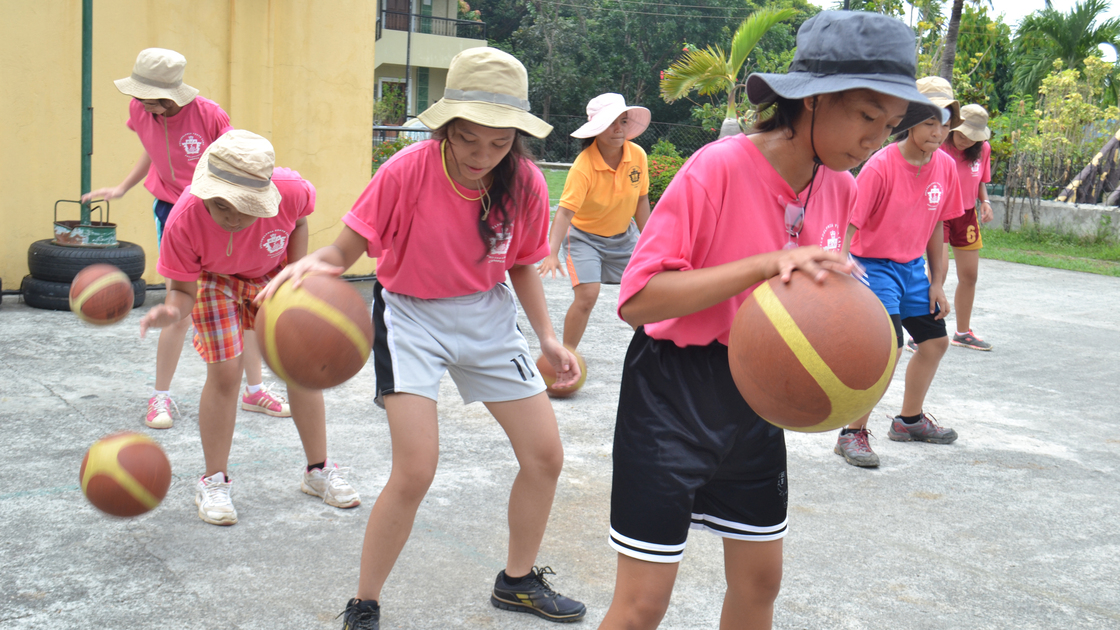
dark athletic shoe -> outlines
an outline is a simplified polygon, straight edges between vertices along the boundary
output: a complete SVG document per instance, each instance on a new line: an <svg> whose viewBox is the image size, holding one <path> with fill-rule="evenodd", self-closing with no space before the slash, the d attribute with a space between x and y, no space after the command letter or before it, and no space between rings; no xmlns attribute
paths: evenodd
<svg viewBox="0 0 1120 630"><path fill-rule="evenodd" d="M343 617L343 630L379 630L379 618L380 610L378 602L370 600L364 601L354 598L349 601L343 613L339 615Z"/></svg>
<svg viewBox="0 0 1120 630"><path fill-rule="evenodd" d="M545 575L556 575L549 567L535 568L518 584L512 586L506 582L504 570L498 574L490 600L495 607L510 611L531 613L550 621L559 622L572 622L582 619L587 611L584 604L566 597L554 591L546 580Z"/></svg>
<svg viewBox="0 0 1120 630"><path fill-rule="evenodd" d="M906 424L900 416L895 416L887 436L894 441L921 441L939 444L948 444L953 442L959 437L954 429L941 427L927 414L923 413L920 420L913 424Z"/></svg>
<svg viewBox="0 0 1120 630"><path fill-rule="evenodd" d="M904 347L908 352L916 353L918 349L917 344L911 337L906 343Z"/></svg>
<svg viewBox="0 0 1120 630"><path fill-rule="evenodd" d="M853 433L841 434L834 449L835 453L844 457L848 464L860 467L878 467L880 463L879 457L872 450L869 443L870 431L864 428Z"/></svg>
<svg viewBox="0 0 1120 630"><path fill-rule="evenodd" d="M981 351L991 351L992 345L975 336L971 330L964 334L954 333L951 339L951 344L953 345Z"/></svg>

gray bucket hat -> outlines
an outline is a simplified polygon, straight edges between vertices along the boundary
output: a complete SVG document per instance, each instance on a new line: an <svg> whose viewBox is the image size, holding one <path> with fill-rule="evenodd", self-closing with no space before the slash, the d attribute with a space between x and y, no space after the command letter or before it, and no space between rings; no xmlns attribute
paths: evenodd
<svg viewBox="0 0 1120 630"><path fill-rule="evenodd" d="M773 102L779 97L793 99L862 88L910 101L909 109L895 132L900 132L928 118L942 116L940 109L916 89L916 40L913 31L900 20L875 13L855 11L823 11L805 22L797 32L795 56L786 74L754 73L747 78L746 89L748 99L757 106Z"/></svg>

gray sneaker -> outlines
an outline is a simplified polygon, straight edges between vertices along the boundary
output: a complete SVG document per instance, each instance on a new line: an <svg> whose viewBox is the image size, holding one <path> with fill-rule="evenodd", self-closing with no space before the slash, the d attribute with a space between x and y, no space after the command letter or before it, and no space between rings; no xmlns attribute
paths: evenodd
<svg viewBox="0 0 1120 630"><path fill-rule="evenodd" d="M870 431L864 428L853 433L845 434L841 433L834 449L835 453L844 457L847 463L859 467L878 467L880 462L878 456L872 450L869 444Z"/></svg>
<svg viewBox="0 0 1120 630"><path fill-rule="evenodd" d="M951 339L951 345L982 351L989 351L993 348L991 344L975 336L971 329L964 334L954 333Z"/></svg>
<svg viewBox="0 0 1120 630"><path fill-rule="evenodd" d="M939 426L930 415L923 413L920 420L913 424L907 424L903 421L901 416L894 416L888 435L891 440L898 441L921 441L939 444L948 444L953 442L959 437L953 429Z"/></svg>

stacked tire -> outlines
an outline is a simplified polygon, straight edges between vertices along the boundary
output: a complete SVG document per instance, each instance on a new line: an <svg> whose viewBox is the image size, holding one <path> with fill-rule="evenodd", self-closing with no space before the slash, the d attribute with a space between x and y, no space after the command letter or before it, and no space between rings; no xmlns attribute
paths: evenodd
<svg viewBox="0 0 1120 630"><path fill-rule="evenodd" d="M140 246L129 242L119 241L116 248L67 247L54 244L50 239L33 242L28 250L28 266L30 274L24 277L21 286L23 301L35 308L54 310L70 310L69 299L70 285L77 273L86 267L95 264L111 264L119 269L131 279L134 296L133 308L143 305L146 297L146 284L142 277L146 263L144 251Z"/></svg>

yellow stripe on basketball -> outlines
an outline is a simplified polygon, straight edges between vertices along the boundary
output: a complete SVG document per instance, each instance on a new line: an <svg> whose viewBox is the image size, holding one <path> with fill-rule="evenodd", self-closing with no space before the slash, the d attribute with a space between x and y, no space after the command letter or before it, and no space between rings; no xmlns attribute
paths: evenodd
<svg viewBox="0 0 1120 630"><path fill-rule="evenodd" d="M854 421L871 410L878 401L878 395L868 405L866 392L883 392L892 376L897 356L892 343L888 362L882 375L872 386L864 390L850 388L843 383L816 351L776 295L768 282L764 282L752 293L762 310L796 357L831 401L831 414L820 425L838 421ZM789 430L812 431L814 427L792 427L786 426Z"/></svg>
<svg viewBox="0 0 1120 630"><path fill-rule="evenodd" d="M140 434L127 434L112 438L103 439L90 449L81 483L82 492L86 492L89 481L97 474L102 474L110 477L115 481L134 498L149 510L155 508L161 502L119 464L118 457L120 451L133 444L155 444L152 440Z"/></svg>
<svg viewBox="0 0 1120 630"><path fill-rule="evenodd" d="M126 274L120 271L115 271L104 275L90 283L77 297L71 300L71 310L82 319L91 323L94 321L84 315L81 309L86 301L99 291L115 283L122 282L128 284L131 288L131 282Z"/></svg>
<svg viewBox="0 0 1120 630"><path fill-rule="evenodd" d="M367 339L358 326L353 323L346 315L325 301L317 297L307 290L292 290L290 281L281 286L267 303L274 306L265 309L266 319L265 351L269 359L269 366L286 382L291 382L280 361L275 334L277 322L284 309L297 308L312 312L325 320L345 335L355 345L362 357L363 362L367 361L371 350ZM282 304L284 308L276 308Z"/></svg>

